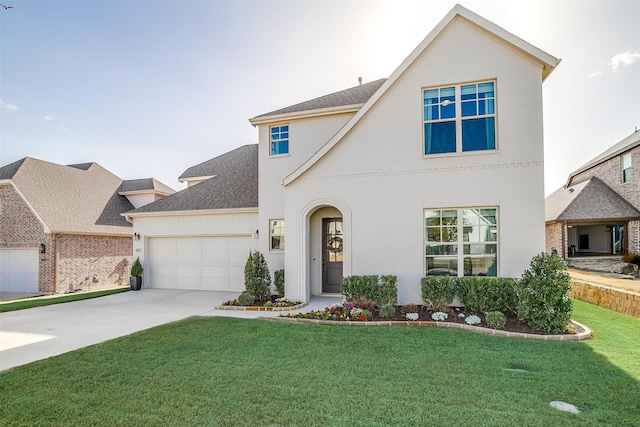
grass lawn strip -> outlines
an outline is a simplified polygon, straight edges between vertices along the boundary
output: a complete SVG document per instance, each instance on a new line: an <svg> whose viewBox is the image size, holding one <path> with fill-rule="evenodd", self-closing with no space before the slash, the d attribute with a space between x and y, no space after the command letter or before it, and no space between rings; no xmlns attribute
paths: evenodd
<svg viewBox="0 0 640 427"><path fill-rule="evenodd" d="M573 318L594 328L594 339L581 342L538 341L496 337L443 328L391 328L387 327L343 328L218 317L193 318L159 327L0 373L0 417L5 425L126 425L145 426L170 425L273 426L365 425L370 426L443 424L487 425L568 426L597 425L636 426L640 407L639 348L628 345L640 340L639 320L577 301ZM582 412L575 414L559 411L549 405L556 400L574 405Z"/></svg>
<svg viewBox="0 0 640 427"><path fill-rule="evenodd" d="M120 287L111 289L89 292L84 292L69 294L58 296L44 297L40 297L0 303L0 312L7 312L37 307L57 304L94 298L129 291L130 287Z"/></svg>

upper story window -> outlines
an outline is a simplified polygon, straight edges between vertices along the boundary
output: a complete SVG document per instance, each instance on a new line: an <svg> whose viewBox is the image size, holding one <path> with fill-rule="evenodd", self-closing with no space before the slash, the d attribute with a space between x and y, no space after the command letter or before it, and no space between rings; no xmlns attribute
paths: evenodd
<svg viewBox="0 0 640 427"><path fill-rule="evenodd" d="M631 180L632 168L632 164L631 153L622 156L622 182L624 183L632 181Z"/></svg>
<svg viewBox="0 0 640 427"><path fill-rule="evenodd" d="M283 219L275 219L270 221L270 250L284 250L285 227Z"/></svg>
<svg viewBox="0 0 640 427"><path fill-rule="evenodd" d="M426 155L485 150L495 150L496 146L495 125L495 82L483 82L478 83L428 89L423 90L424 153Z"/></svg>
<svg viewBox="0 0 640 427"><path fill-rule="evenodd" d="M288 154L289 152L289 125L282 125L280 126L272 126L270 129L270 155L274 156Z"/></svg>

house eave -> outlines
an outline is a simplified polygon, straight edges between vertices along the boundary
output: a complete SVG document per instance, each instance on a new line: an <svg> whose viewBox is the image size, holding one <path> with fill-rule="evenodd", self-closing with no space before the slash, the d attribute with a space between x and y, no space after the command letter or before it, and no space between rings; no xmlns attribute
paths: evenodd
<svg viewBox="0 0 640 427"><path fill-rule="evenodd" d="M333 115L352 113L356 112L365 104L350 104L352 105L347 105L335 107L330 107L312 110L302 111L266 116L260 116L249 119L249 122L254 126L271 123L319 117Z"/></svg>
<svg viewBox="0 0 640 427"><path fill-rule="evenodd" d="M127 191L119 192L118 194L122 196L143 195L166 195L164 196L174 194L166 191L156 190L137 190L135 191Z"/></svg>
<svg viewBox="0 0 640 427"><path fill-rule="evenodd" d="M179 183L180 182L199 181L205 181L209 179L213 178L218 175L207 175L209 176L204 176L186 177L182 177L178 178Z"/></svg>
<svg viewBox="0 0 640 427"><path fill-rule="evenodd" d="M597 162L592 164L588 163L570 174L564 188L570 187L573 179L577 176L604 163L633 149L640 146L640 138L636 143L632 144L614 152Z"/></svg>
<svg viewBox="0 0 640 427"><path fill-rule="evenodd" d="M184 216L187 215L191 216L198 215L209 215L232 214L258 213L258 207L251 207L249 208L240 208L218 209L189 210L173 211L146 212L134 213L126 213L120 214L125 218L148 217Z"/></svg>

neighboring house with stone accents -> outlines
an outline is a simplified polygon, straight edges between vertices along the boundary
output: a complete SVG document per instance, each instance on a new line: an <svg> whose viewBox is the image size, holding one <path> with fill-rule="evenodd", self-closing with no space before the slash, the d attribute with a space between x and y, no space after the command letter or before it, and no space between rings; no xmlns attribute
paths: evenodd
<svg viewBox="0 0 640 427"><path fill-rule="evenodd" d="M284 267L286 298L307 302L312 295L340 293L343 275L393 274L397 276L399 303L420 302L420 279L426 275L493 276L520 277L534 255L544 250L544 218L542 84L560 61L463 7L456 5L387 79L380 79L254 117L249 122L258 128L259 144L242 147L187 170L181 177L190 187L162 200L127 213L141 239L133 244L145 267L144 287L243 291L242 269L251 248L263 252L272 272Z"/></svg>
<svg viewBox="0 0 640 427"><path fill-rule="evenodd" d="M143 204L171 194L175 191L154 179L124 181L96 163L79 164L66 166L27 157L0 168L0 291L56 294L97 288L117 284L126 284L128 280L128 269L132 256L132 225L120 214Z"/></svg>
<svg viewBox="0 0 640 427"><path fill-rule="evenodd" d="M640 174L638 170L640 163L640 131L636 131L611 147L569 175L566 185L546 198L546 250L551 253L554 249L564 258L573 259L577 258L611 256L619 260L624 253L640 253Z"/></svg>

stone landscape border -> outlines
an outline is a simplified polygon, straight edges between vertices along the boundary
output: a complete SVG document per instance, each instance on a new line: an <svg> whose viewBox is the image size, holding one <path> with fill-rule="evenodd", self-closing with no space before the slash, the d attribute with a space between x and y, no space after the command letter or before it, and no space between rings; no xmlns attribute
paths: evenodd
<svg viewBox="0 0 640 427"><path fill-rule="evenodd" d="M307 303L302 303L296 305L284 307L277 307L273 306L269 307L261 306L234 306L228 305L216 306L215 309L219 310L242 311L275 311L273 312L299 310L307 305Z"/></svg>
<svg viewBox="0 0 640 427"><path fill-rule="evenodd" d="M347 326L408 326L439 327L468 330L474 332L489 335L516 338L544 340L549 341L582 341L590 338L593 332L586 326L572 320L573 324L583 329L583 331L575 334L549 335L521 333L494 329L458 323L449 322L427 321L341 321L299 318L283 317L259 317L263 320L278 321L283 321L293 323L306 323L324 325Z"/></svg>

